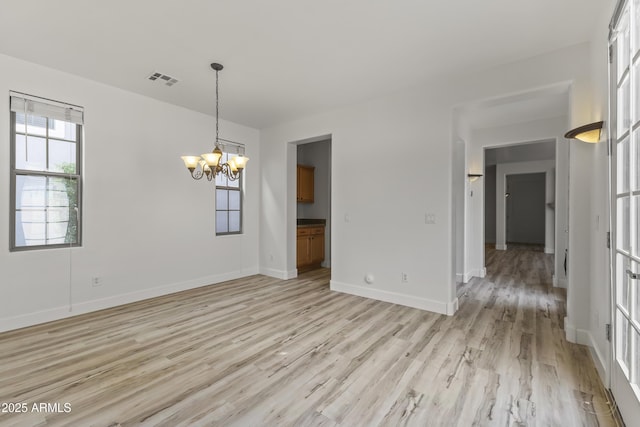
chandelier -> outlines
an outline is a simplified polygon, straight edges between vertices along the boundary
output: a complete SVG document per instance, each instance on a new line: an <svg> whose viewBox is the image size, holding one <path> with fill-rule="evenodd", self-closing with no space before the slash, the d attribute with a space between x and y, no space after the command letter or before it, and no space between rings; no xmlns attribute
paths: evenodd
<svg viewBox="0 0 640 427"><path fill-rule="evenodd" d="M233 181L239 179L241 173L249 159L242 154L233 157L225 163L221 163L223 152L220 147L221 145L219 135L219 100L218 77L218 72L224 68L220 63L212 63L211 67L216 73L216 136L214 148L212 152L202 154L201 156L183 156L181 157L194 180L199 180L206 176L208 181L212 181L217 175L221 174Z"/></svg>

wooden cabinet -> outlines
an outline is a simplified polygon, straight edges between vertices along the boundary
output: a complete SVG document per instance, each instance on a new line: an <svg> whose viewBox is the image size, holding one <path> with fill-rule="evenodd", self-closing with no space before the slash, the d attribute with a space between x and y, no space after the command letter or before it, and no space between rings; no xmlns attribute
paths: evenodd
<svg viewBox="0 0 640 427"><path fill-rule="evenodd" d="M314 167L302 165L297 165L297 202L304 203L314 203Z"/></svg>
<svg viewBox="0 0 640 427"><path fill-rule="evenodd" d="M298 227L297 232L297 269L303 271L318 268L324 259L324 253L325 249L324 244L324 240L325 226L307 226L305 227Z"/></svg>

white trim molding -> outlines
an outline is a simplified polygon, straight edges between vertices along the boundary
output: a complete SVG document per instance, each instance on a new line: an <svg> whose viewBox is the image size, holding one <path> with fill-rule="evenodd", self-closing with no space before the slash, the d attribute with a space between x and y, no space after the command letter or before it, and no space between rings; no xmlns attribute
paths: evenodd
<svg viewBox="0 0 640 427"><path fill-rule="evenodd" d="M587 346L591 345L590 331L577 328L569 322L568 317L565 317L564 320L565 333L567 341L573 343Z"/></svg>
<svg viewBox="0 0 640 427"><path fill-rule="evenodd" d="M583 345L589 348L591 357L600 377L604 384L609 384L609 378L610 372L608 368L609 366L609 359L608 355L604 355L600 352L591 332L588 330L579 329L569 323L567 317L565 316L564 323L567 341L577 344Z"/></svg>
<svg viewBox="0 0 640 427"><path fill-rule="evenodd" d="M260 274L279 279L283 280L287 280L295 278L299 275L297 269L287 271L285 270L279 270L268 268L260 268Z"/></svg>
<svg viewBox="0 0 640 427"><path fill-rule="evenodd" d="M458 310L458 300L456 297L453 301L447 302L436 301L424 298L417 297L410 295L393 292L377 289L372 289L367 287L339 282L332 280L330 282L330 290L363 297L392 303L451 316Z"/></svg>
<svg viewBox="0 0 640 427"><path fill-rule="evenodd" d="M70 306L58 307L41 311L5 318L0 318L0 332L8 331L62 319L135 302L197 288L216 284L227 281L258 274L257 269L246 269L219 275L208 276L196 279L138 291L129 293L111 296L104 298L75 303Z"/></svg>

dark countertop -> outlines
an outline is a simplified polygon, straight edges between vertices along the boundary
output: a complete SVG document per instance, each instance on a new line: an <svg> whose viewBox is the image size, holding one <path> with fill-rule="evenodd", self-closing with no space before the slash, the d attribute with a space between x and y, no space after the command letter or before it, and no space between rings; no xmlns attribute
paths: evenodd
<svg viewBox="0 0 640 427"><path fill-rule="evenodd" d="M326 224L326 219L314 219L302 218L298 218L297 221L297 226L315 226L320 225L325 226Z"/></svg>

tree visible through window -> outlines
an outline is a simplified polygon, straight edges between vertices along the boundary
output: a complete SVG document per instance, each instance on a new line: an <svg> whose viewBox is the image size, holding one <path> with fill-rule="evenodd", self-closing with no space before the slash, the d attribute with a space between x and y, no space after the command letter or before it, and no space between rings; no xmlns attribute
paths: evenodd
<svg viewBox="0 0 640 427"><path fill-rule="evenodd" d="M11 95L11 245L11 250L31 249L47 247L76 246L81 244L80 209L81 182L80 153L81 145L82 109L31 97Z"/></svg>

